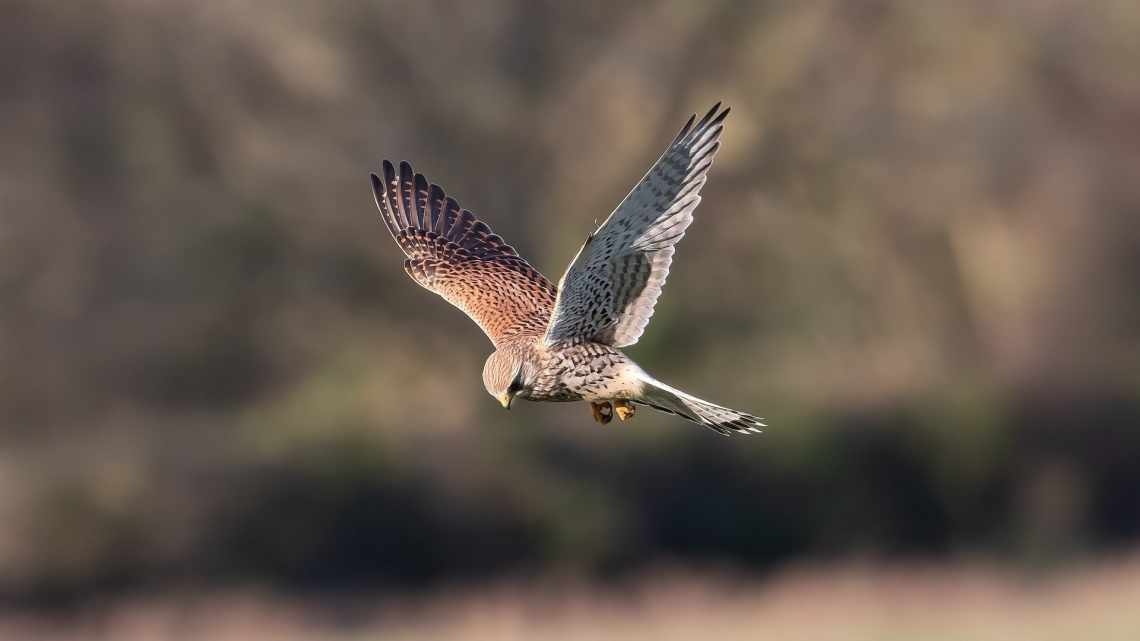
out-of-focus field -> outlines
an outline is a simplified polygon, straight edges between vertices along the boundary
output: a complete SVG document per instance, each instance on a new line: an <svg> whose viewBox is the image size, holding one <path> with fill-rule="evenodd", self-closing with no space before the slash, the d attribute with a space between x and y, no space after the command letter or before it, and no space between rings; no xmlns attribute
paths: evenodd
<svg viewBox="0 0 1140 641"><path fill-rule="evenodd" d="M314 599L277 598L258 591L142 597L53 619L45 616L0 616L0 638L33 641L299 641L306 638L339 641L398 639L405 641L620 641L688 641L694 639L792 641L1008 641L1134 641L1140 622L1140 555L1061 575L1014 573L975 565L802 567L785 571L762 583L719 576L660 573L614 587L593 588L579 584L504 584L488 589L458 589L424 599L389 600L359 596L330 605Z"/></svg>
<svg viewBox="0 0 1140 641"><path fill-rule="evenodd" d="M532 1L262 0L8 0L0 13L0 610L6 613L0 638L432 639L705 637L1090 639L1140 631L1137 563L1095 565L1140 547L1140 4L1133 0ZM661 381L769 419L763 437L726 439L659 413L600 428L581 404L520 404L507 414L484 391L479 372L492 346L467 318L405 277L401 254L377 219L368 178L384 158L405 159L482 218L552 280L689 117L720 99L732 107L723 143L650 325L629 354ZM1050 576L1018 576L1019 568L1055 568ZM682 574L640 580L662 566ZM915 560L933 569L885 570Z"/></svg>

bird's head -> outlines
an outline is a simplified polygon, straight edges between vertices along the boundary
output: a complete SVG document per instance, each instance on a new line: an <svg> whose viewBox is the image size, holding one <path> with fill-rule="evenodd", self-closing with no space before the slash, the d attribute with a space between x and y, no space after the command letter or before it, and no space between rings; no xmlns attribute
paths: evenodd
<svg viewBox="0 0 1140 641"><path fill-rule="evenodd" d="M483 372L483 378L486 390L493 397L505 408L509 409L515 397L521 394L525 396L532 382L530 379L532 367L528 367L527 361L519 351L512 349L499 349L491 354L486 360Z"/></svg>

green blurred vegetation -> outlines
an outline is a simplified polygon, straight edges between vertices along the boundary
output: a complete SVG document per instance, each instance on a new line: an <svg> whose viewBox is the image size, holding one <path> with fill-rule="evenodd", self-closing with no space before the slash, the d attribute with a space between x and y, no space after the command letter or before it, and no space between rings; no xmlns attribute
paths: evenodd
<svg viewBox="0 0 1140 641"><path fill-rule="evenodd" d="M71 4L15 0L0 23L0 550L0 592L7 602L84 598L105 590L258 582L281 587L421 587L506 576L612 577L666 563L713 565L751 574L799 559L981 557L1036 566L1082 559L1135 545L1140 528L1140 96L1140 7L1133 2L663 2L296 3L101 0ZM383 157L411 160L556 280L584 235L617 203L689 115L722 98L733 107L725 143L651 326L631 355L664 381L770 419L764 437L724 439L664 415L599 429L581 405L524 405L506 415L484 392L478 375L490 345L466 318L408 280L372 206L367 177Z"/></svg>

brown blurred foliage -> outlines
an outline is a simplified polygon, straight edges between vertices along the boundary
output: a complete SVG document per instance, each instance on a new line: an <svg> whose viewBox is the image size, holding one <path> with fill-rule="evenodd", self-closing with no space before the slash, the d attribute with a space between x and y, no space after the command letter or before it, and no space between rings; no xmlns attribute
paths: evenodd
<svg viewBox="0 0 1140 641"><path fill-rule="evenodd" d="M0 591L17 598L166 582L268 580L290 585L399 584L515 572L608 573L669 558L761 569L786 558L839 554L982 554L1033 560L1068 558L1136 541L1140 432L1140 6L1133 2L583 2L220 2L109 0L73 3L6 1L0 49ZM631 354L662 379L769 418L770 433L752 440L724 439L664 416L601 431L578 405L525 406L507 416L483 392L478 373L489 346L468 319L408 281L372 207L367 177L383 157L408 160L492 225L551 278L557 278L582 238L623 196L688 116L723 98L732 108L725 144L650 328Z"/></svg>
<svg viewBox="0 0 1140 641"><path fill-rule="evenodd" d="M212 641L356 641L360 639L398 639L410 641L576 641L685 641L710 637L727 641L752 641L760 637L774 641L864 641L886 639L936 639L943 641L1071 640L1132 641L1140 620L1135 604L1140 595L1140 565L1135 556L1082 567L1068 574L1030 582L1020 574L969 564L951 567L846 564L778 571L760 585L715 573L654 572L639 581L604 586L559 582L502 583L471 589L448 590L439 595L336 598L325 595L281 595L251 588L212 594L141 595L121 600L115 608L81 607L60 621L32 613L0 614L0 636L25 641L181 641L194 638Z"/></svg>

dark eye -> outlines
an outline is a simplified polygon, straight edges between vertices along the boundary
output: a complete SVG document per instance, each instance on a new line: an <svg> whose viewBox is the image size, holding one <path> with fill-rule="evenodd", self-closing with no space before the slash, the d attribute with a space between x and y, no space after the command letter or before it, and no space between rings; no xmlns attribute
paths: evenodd
<svg viewBox="0 0 1140 641"><path fill-rule="evenodd" d="M520 371L508 388L508 392L512 394L521 390L523 386L522 381L522 375L521 371Z"/></svg>

